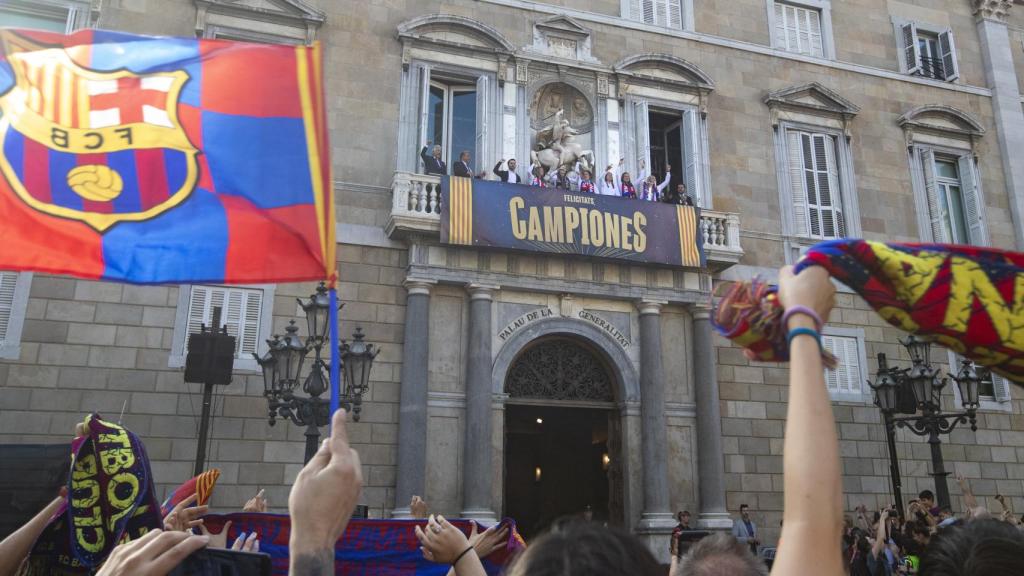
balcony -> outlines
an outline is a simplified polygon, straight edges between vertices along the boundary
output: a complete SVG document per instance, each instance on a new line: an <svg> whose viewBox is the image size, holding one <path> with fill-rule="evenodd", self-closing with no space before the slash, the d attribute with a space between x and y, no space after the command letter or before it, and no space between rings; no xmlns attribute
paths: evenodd
<svg viewBox="0 0 1024 576"><path fill-rule="evenodd" d="M411 234L440 234L440 205L439 176L396 172L392 183L393 201L391 213L386 229L388 236L393 238L402 237ZM739 214L701 209L700 229L704 239L704 249L708 267L717 272L738 263L743 254L739 236Z"/></svg>

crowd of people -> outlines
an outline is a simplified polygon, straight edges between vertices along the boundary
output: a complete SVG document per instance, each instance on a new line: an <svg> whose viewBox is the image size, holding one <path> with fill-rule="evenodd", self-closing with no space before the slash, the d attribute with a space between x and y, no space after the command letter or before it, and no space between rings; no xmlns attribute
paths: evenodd
<svg viewBox="0 0 1024 576"><path fill-rule="evenodd" d="M551 170L539 165L530 165L525 178L518 173L519 166L516 159L500 159L494 166L490 175L484 171L477 173L471 169L471 154L467 149L459 154L459 159L451 168L451 176L472 177L483 179L494 178L505 183L527 184L535 187L561 189L571 192L612 196L690 206L696 205L694 199L687 189L685 183L679 182L673 190L669 187L672 177L672 165L666 164L661 183L654 174L648 174L645 161L640 159L637 185L628 171L624 171L624 159L619 159L618 165L609 164L600 178L595 180L592 170L577 161L572 169L564 166ZM428 143L421 150L420 154L425 174L444 175L449 174L447 165L442 158L442 146Z"/></svg>
<svg viewBox="0 0 1024 576"><path fill-rule="evenodd" d="M1014 515L997 496L1003 509L998 515L977 503L966 481L960 478L965 510L958 518L949 509L936 508L934 496L925 490L903 513L890 507L871 515L861 506L855 518L844 517L839 446L822 364L821 334L834 304L835 289L824 269L812 266L796 276L788 266L780 271L779 297L785 308L790 358L789 397L783 452L784 504L782 533L771 573L789 575L871 575L975 576L1024 574L1024 536ZM690 529L689 512L681 514L673 539L672 564L667 568L657 561L644 542L625 531L578 519L556 523L548 532L533 541L504 568L510 576L656 575L687 576L761 576L769 573L766 564L753 553L759 543L754 523L746 513L733 533L713 532L682 551L679 537ZM344 410L333 416L331 435L297 476L290 493L289 573L294 576L324 575L335 572L335 545L347 528L361 492L362 476L359 454L349 445ZM100 576L165 575L192 553L208 546L227 546L225 528L219 535L206 532L202 521L207 508L184 502L164 517L164 528L116 546L98 572ZM486 573L481 561L507 538L497 527L467 534L440 515L426 515L426 504L415 498L411 508L423 519L413 527L425 559L449 566L454 576L480 576ZM48 521L66 496L66 491L17 532L0 542L0 576L15 575ZM236 538L234 549L257 550L258 534ZM249 503L258 511L261 505L259 496Z"/></svg>

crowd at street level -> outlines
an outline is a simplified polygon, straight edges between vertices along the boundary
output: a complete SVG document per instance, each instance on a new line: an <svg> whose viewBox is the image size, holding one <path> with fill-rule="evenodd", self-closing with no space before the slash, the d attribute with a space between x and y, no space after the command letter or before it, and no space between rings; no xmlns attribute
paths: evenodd
<svg viewBox="0 0 1024 576"><path fill-rule="evenodd" d="M1014 514L1006 507L997 519L975 500L967 483L960 479L966 513L957 519L949 509L935 509L933 495L925 490L903 515L890 507L869 517L866 508L857 509L857 519L843 517L839 446L823 374L821 334L834 304L834 287L824 269L812 266L795 276L789 267L781 269L779 299L789 311L787 325L790 356L789 397L784 445L784 505L782 533L771 570L773 574L883 576L914 574L926 576L971 576L1024 574L1024 535ZM333 573L335 543L343 535L359 499L363 477L358 453L348 443L345 411L338 411L333 418L331 435L295 479L288 502L290 516L289 563L291 576ZM664 576L666 570L639 539L623 531L592 522L568 521L557 523L512 560L504 573L514 576L569 576L627 574ZM211 535L202 524L206 506L192 506L187 499L164 516L164 528L116 546L97 574L102 576L165 575L195 551L210 546L225 546L226 529ZM731 535L717 532L698 541L683 554L679 542L689 527L689 514L680 514L680 524L674 534L670 576L755 576L767 574L767 565L754 554L760 543L757 530L745 505ZM467 535L439 515L430 515L414 529L426 560L449 565L454 576L482 576L485 572L482 561L505 536L498 527ZM15 575L48 521L66 497L65 492L14 534L0 542L0 576ZM257 549L259 536L250 534L235 540L234 549ZM414 498L411 508L420 516L426 514L425 503ZM259 511L262 494L248 504Z"/></svg>
<svg viewBox="0 0 1024 576"><path fill-rule="evenodd" d="M617 166L608 165L601 179L595 181L592 171L577 162L571 171L564 165L555 170L547 170L541 165L530 165L526 179L520 176L515 158L507 160L500 159L492 170L492 174L502 182L521 184L527 183L535 187L559 189L574 192L613 196L691 206L695 205L693 197L688 193L685 183L678 183L674 190L666 190L670 185L672 166L666 164L665 173L660 183L655 175L647 173L645 161L641 159L638 177L639 185L635 184L630 173L623 169L625 159L620 159ZM442 148L438 144L431 147L429 142L419 151L425 173L429 175L448 175L448 168L442 157ZM451 167L451 176L485 179L489 177L486 171L475 173L470 166L471 156L469 150L460 152L459 160Z"/></svg>

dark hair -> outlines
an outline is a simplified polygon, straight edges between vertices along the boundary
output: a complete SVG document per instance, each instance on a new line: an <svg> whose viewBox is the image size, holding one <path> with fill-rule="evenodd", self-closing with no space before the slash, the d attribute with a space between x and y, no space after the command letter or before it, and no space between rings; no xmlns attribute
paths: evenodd
<svg viewBox="0 0 1024 576"><path fill-rule="evenodd" d="M932 538L921 561L920 573L930 576L979 576L993 574L1024 574L1024 535L1015 527L1003 522L991 519L985 519L947 528Z"/></svg>
<svg viewBox="0 0 1024 576"><path fill-rule="evenodd" d="M919 499L928 499L934 502L935 498L932 491L926 489L919 493Z"/></svg>
<svg viewBox="0 0 1024 576"><path fill-rule="evenodd" d="M739 509L741 511L746 508L748 508L750 507L746 504L740 504Z"/></svg>
<svg viewBox="0 0 1024 576"><path fill-rule="evenodd" d="M522 554L515 559L505 573L510 576L608 576L626 574L642 576L660 576L665 572L645 544L634 536L617 528L604 527L597 523L573 521L555 524L553 529L533 542Z"/></svg>
<svg viewBox="0 0 1024 576"><path fill-rule="evenodd" d="M702 539L692 546L680 561L677 573L680 576L713 576L723 574L734 576L768 576L767 566L752 554L749 548L730 535L722 532L717 532Z"/></svg>

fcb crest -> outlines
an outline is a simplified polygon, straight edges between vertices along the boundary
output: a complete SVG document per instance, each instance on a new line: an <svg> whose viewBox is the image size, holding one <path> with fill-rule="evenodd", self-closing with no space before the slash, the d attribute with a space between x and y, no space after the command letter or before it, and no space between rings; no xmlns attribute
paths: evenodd
<svg viewBox="0 0 1024 576"><path fill-rule="evenodd" d="M19 36L4 34L3 48L15 82L0 98L0 172L24 203L47 214L81 221L102 233L119 222L148 220L182 203L192 192L197 180L197 149L192 145L177 118L178 97L189 76L183 71L136 74L126 70L99 72L80 65L73 58L75 48L39 46Z"/></svg>

